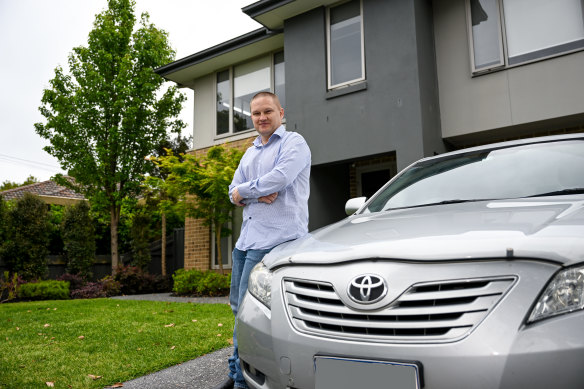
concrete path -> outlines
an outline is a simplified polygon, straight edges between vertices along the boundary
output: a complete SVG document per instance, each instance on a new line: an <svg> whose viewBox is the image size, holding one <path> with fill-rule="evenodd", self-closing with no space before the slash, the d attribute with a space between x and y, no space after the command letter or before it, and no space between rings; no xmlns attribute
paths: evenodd
<svg viewBox="0 0 584 389"><path fill-rule="evenodd" d="M228 347L172 367L123 383L123 389L175 389L179 388L198 389L210 389L222 382L227 375L228 371L227 360L232 351L232 347ZM168 293L154 294L128 296L117 296L112 298L117 299L125 299L153 301L178 302L211 303L222 303L229 304L228 297L175 297Z"/></svg>

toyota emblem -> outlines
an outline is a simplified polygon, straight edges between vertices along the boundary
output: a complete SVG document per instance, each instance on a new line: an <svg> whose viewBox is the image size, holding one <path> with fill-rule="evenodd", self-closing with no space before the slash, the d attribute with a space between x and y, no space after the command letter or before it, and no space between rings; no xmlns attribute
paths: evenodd
<svg viewBox="0 0 584 389"><path fill-rule="evenodd" d="M356 302L366 304L372 304L382 299L387 293L387 286L385 280L379 276L372 274L363 274L365 275L360 275L352 279L348 288L348 294L351 299Z"/></svg>

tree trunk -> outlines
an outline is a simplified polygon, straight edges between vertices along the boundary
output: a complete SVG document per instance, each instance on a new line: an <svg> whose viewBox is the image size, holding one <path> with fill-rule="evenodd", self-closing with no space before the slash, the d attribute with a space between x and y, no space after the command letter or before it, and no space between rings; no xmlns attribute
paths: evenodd
<svg viewBox="0 0 584 389"><path fill-rule="evenodd" d="M166 213L164 212L163 211L161 216L162 218L161 222L162 226L162 232L161 253L161 272L162 276L166 276L166 244L167 240L166 233Z"/></svg>
<svg viewBox="0 0 584 389"><path fill-rule="evenodd" d="M113 205L110 209L110 218L111 247L112 275L114 275L118 269L120 265L119 261L118 244L118 227L120 215L120 207Z"/></svg>
<svg viewBox="0 0 584 389"><path fill-rule="evenodd" d="M215 226L215 232L216 242L215 242L217 249L216 254L217 252L217 258L221 274L223 275L224 273L223 265L222 261L221 242L221 232L222 226L217 224Z"/></svg>

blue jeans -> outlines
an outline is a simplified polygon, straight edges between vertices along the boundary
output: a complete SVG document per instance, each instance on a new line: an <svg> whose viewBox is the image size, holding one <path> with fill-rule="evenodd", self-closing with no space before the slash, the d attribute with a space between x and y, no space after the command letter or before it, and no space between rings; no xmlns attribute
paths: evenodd
<svg viewBox="0 0 584 389"><path fill-rule="evenodd" d="M232 254L232 266L230 296L230 304L236 321L239 307L248 288L248 281L250 273L254 266L262 260L262 259L271 249L241 251L235 248ZM233 354L229 359L229 377L234 380L234 387L239 388L248 388L242 374L238 352L238 346L236 334L236 324L233 331L233 338L234 350Z"/></svg>

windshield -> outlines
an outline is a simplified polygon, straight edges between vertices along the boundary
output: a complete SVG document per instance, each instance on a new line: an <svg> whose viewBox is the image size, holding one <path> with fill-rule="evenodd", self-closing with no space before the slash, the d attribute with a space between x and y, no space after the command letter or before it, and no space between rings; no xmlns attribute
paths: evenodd
<svg viewBox="0 0 584 389"><path fill-rule="evenodd" d="M420 162L412 166L397 178L373 199L364 212L377 212L391 209L453 202L483 200L517 198L543 195L584 192L584 141L572 140L567 141L533 144L474 152Z"/></svg>

